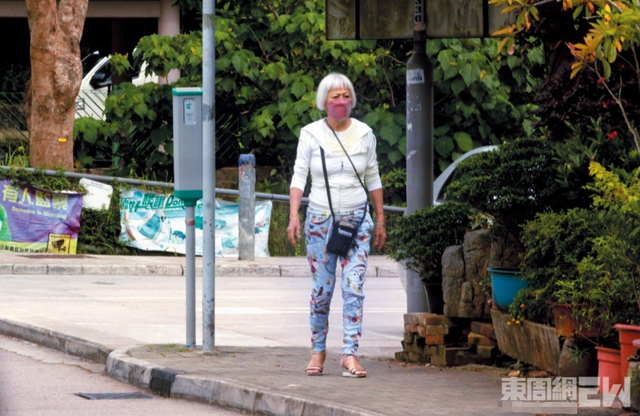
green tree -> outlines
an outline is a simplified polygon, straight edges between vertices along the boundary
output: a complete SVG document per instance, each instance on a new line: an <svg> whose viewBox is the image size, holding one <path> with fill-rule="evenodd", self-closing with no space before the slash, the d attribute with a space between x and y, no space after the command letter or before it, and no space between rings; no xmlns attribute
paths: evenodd
<svg viewBox="0 0 640 416"><path fill-rule="evenodd" d="M562 141L566 135L565 122L575 125L588 123L591 118L595 119L602 117L607 121L610 131L625 130L631 137L636 148L640 153L640 134L635 123L640 115L640 61L637 56L640 43L640 5L630 0L583 1L567 0L492 0L489 2L503 7L503 12L515 12L518 16L516 23L496 33L511 35L502 41L500 47L515 48L519 39L533 35L543 42L550 64L547 78L540 91L541 115L544 122L552 128L551 138Z"/></svg>
<svg viewBox="0 0 640 416"><path fill-rule="evenodd" d="M354 115L370 125L377 136L383 180L389 186L388 199L396 193L396 203L403 199L406 140L405 89L406 60L411 52L412 41L325 41L324 2L281 0L261 3L217 1L216 16L216 110L218 117L233 118L238 129L234 133L246 150L255 153L260 164L280 166L286 178L294 158L300 129L309 122L322 117L322 112L315 108L315 89L321 78L331 71L343 72L354 81L359 103ZM434 63L436 96L436 151L439 162L435 170L443 169L462 153L480 145L498 143L531 132L532 119L527 101L537 80L529 68L542 63L541 50L533 48L521 56L508 55L506 51L498 58L494 57L497 39L428 41L428 53ZM139 175L165 170L168 175L172 154L171 143L171 115L163 101L170 98L168 91L173 85L142 89L125 84L117 88L107 102L107 119L112 123L109 132L118 146L122 170L134 168ZM118 56L111 59L120 74L147 61L147 71L163 75L172 69L179 68L183 76L174 86L197 86L201 84L200 73L202 53L199 31L171 38L152 35L141 40L132 58ZM183 9L193 13L197 4L182 0ZM219 161L219 165L236 164L234 161Z"/></svg>

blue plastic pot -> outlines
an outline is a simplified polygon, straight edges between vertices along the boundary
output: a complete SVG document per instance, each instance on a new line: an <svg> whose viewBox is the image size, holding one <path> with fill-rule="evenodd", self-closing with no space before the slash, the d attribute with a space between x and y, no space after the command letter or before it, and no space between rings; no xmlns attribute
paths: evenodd
<svg viewBox="0 0 640 416"><path fill-rule="evenodd" d="M491 267L487 269L490 273L493 297L493 301L498 309L506 311L509 307L517 293L522 289L527 286L527 282L523 281L521 277L521 269L517 267Z"/></svg>

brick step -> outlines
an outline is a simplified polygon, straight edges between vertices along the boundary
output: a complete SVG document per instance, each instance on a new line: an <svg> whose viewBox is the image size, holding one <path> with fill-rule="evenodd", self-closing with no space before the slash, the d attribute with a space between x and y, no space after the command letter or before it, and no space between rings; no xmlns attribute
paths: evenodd
<svg viewBox="0 0 640 416"><path fill-rule="evenodd" d="M404 335L402 343L403 350L396 353L396 360L414 363L427 363L437 366L459 366L473 363L482 364L489 364L498 354L493 327L490 323L472 321L470 329L467 325L457 326L453 320L447 316L428 313L409 313L404 315Z"/></svg>
<svg viewBox="0 0 640 416"><path fill-rule="evenodd" d="M492 323L487 322L471 321L471 331L489 338L496 340L496 336L493 325Z"/></svg>

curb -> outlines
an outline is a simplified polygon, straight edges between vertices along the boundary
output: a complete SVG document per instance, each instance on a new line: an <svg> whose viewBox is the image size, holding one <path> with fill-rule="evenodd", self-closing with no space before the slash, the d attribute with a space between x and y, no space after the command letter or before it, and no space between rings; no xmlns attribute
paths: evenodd
<svg viewBox="0 0 640 416"><path fill-rule="evenodd" d="M113 378L147 389L155 382L153 374L164 374L161 381L166 382L171 378L169 390L171 397L189 399L238 409L256 414L274 415L315 416L321 414L329 416L379 416L376 414L368 413L271 392L267 389L240 383L218 380L183 374L178 371L158 366L146 361L131 357L127 354L132 347L125 347L113 351L109 356L106 363L107 373Z"/></svg>
<svg viewBox="0 0 640 416"><path fill-rule="evenodd" d="M172 397L194 400L211 404L226 406L257 414L273 415L314 416L321 414L329 416L382 416L378 414L367 413L331 404L324 404L318 402L271 392L266 388L184 374L178 371L161 367L147 361L134 358L126 354L133 346L111 350L102 345L47 329L0 318L0 334L39 344L81 358L105 365L107 374L116 379L144 389L151 389L154 371L171 377L170 393ZM158 380L164 383L167 380Z"/></svg>
<svg viewBox="0 0 640 416"><path fill-rule="evenodd" d="M185 276L185 266L179 265L116 265L112 264L98 265L78 265L29 264L17 263L0 265L0 274L7 275L106 275L173 276ZM309 277L309 268L305 266L265 266L247 265L243 266L229 265L215 266L215 274L224 277L240 277L244 276L253 277ZM373 266L368 268L365 277L370 278L382 277L387 278L398 278L398 267ZM203 267L199 265L196 269L196 275L202 276Z"/></svg>
<svg viewBox="0 0 640 416"><path fill-rule="evenodd" d="M105 364L111 351L110 349L102 345L47 329L0 318L0 334L2 334L34 343L63 352L70 355L98 363Z"/></svg>

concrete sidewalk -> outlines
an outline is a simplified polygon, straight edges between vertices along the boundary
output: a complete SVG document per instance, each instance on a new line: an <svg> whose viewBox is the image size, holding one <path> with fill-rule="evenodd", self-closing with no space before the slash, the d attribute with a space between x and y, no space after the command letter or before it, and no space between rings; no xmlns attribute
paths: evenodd
<svg viewBox="0 0 640 416"><path fill-rule="evenodd" d="M478 366L445 368L397 363L392 352L401 350L402 318L405 306L395 263L384 257L371 257L367 298L375 305L389 305L384 309L365 309L366 318L373 316L377 326L367 319L365 324L376 331L365 330L367 348L363 343L361 364L370 372L365 379L344 378L339 365L340 341L330 344L323 377L309 377L303 373L311 353L306 345L308 336L286 338L287 333L308 333L308 313L295 306L286 290L308 293L308 270L305 258L263 258L247 263L232 259L216 259L216 273L220 290L216 289L216 309L221 306L221 321L216 323L216 350L204 355L200 349L187 349L175 339L182 339L184 318L175 314L184 307L184 299L179 295L185 279L173 277L183 275L184 257L126 256L52 256L4 254L0 257L0 334L28 340L97 362L102 362L111 376L162 394L229 406L249 412L271 415L350 415L516 415L500 407L502 380L507 370ZM247 282L264 282L257 289L265 301L278 304L269 312L258 297L248 300L265 323L283 327L280 333L272 334L256 326L255 318L246 319L238 297L246 287ZM579 415L620 415L620 409L584 408ZM224 314L235 310L232 320L245 319L238 323L246 332L241 333L229 327ZM339 328L340 316L335 311L332 317L332 328ZM336 296L334 309L338 310L340 298ZM231 293L226 301L219 293ZM387 322L388 316L398 317ZM285 296L273 296L281 291Z"/></svg>

